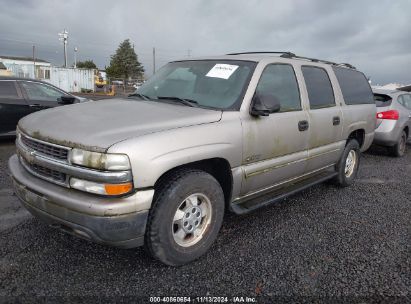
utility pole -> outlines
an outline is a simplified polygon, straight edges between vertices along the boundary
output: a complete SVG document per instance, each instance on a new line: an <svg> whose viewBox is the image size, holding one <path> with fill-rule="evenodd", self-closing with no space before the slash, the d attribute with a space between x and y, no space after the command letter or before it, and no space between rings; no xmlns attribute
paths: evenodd
<svg viewBox="0 0 411 304"><path fill-rule="evenodd" d="M38 78L36 76L36 68L35 53L35 45L32 46L33 60L34 75L34 79Z"/></svg>
<svg viewBox="0 0 411 304"><path fill-rule="evenodd" d="M64 49L64 67L67 67L67 48L68 34L68 30L67 32L65 28L61 33L58 33L60 42L61 41L63 41Z"/></svg>
<svg viewBox="0 0 411 304"><path fill-rule="evenodd" d="M76 46L74 49L74 68L77 68L77 54L76 56L78 49Z"/></svg>
<svg viewBox="0 0 411 304"><path fill-rule="evenodd" d="M153 76L155 74L156 68L155 63L156 65L155 60L155 47L153 47Z"/></svg>
<svg viewBox="0 0 411 304"><path fill-rule="evenodd" d="M187 49L187 57L191 57L191 49Z"/></svg>

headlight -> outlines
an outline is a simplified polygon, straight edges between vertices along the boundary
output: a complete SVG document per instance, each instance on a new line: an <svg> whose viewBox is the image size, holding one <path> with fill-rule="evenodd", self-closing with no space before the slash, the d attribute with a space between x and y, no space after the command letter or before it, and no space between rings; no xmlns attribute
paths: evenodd
<svg viewBox="0 0 411 304"><path fill-rule="evenodd" d="M91 193L113 196L122 195L126 194L132 191L133 187L132 182L125 183L119 184L106 184L93 182L72 177L70 180L70 185L72 188Z"/></svg>
<svg viewBox="0 0 411 304"><path fill-rule="evenodd" d="M75 148L71 150L70 155L70 163L90 168L113 171L130 170L131 167L129 159L127 155L123 154L110 154L102 153L87 151Z"/></svg>

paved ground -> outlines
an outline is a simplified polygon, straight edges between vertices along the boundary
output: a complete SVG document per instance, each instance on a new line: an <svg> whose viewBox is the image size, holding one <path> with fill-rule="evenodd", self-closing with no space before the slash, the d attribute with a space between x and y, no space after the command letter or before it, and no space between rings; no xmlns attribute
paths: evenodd
<svg viewBox="0 0 411 304"><path fill-rule="evenodd" d="M292 301L297 297L310 301L318 298L329 301L341 298L345 301L362 301L361 298L384 298L389 303L396 298L397 302L410 301L411 281L411 244L410 240L411 218L411 151L401 159L392 158L384 154L384 150L374 149L363 157L358 181L351 188L339 189L327 184L319 185L278 204L243 217L228 215L218 239L208 254L198 261L180 268L167 267L150 259L142 249L124 250L92 244L55 230L44 225L20 208L10 189L10 183L6 176L6 160L14 152L13 142L0 142L0 296L26 296L29 300L32 295L51 296L142 296L171 295L182 296L195 295L206 296L243 295L262 297L269 296L273 297L280 296Z"/></svg>

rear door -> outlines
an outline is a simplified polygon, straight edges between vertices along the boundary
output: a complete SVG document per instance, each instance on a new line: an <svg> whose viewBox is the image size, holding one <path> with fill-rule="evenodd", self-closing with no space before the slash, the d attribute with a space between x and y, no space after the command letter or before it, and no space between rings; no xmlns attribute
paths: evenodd
<svg viewBox="0 0 411 304"><path fill-rule="evenodd" d="M334 164L339 160L344 143L342 140L342 112L340 104L337 104L332 84L328 73L326 69L321 67L309 65L303 65L301 69L305 83L309 104L309 108L308 112L309 118L309 132L310 136L308 146L308 158L306 171L307 173L325 168Z"/></svg>
<svg viewBox="0 0 411 304"><path fill-rule="evenodd" d="M32 81L19 81L23 93L32 111L33 112L44 109L59 106L58 99L63 96L69 96L67 93L52 86L44 83Z"/></svg>
<svg viewBox="0 0 411 304"><path fill-rule="evenodd" d="M16 128L18 122L21 118L30 113L30 109L17 85L15 80L0 80L0 134L5 134L14 132Z"/></svg>

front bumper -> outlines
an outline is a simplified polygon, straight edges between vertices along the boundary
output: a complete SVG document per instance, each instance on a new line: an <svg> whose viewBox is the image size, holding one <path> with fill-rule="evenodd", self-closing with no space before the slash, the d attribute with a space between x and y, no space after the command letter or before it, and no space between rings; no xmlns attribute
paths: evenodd
<svg viewBox="0 0 411 304"><path fill-rule="evenodd" d="M141 246L144 242L144 236L148 214L154 194L154 190L139 191L127 197L113 198L101 197L56 185L38 178L27 172L19 162L17 155L13 155L9 161L9 165L16 194L21 201L24 207L37 217L54 227L59 228L74 235L99 243L125 248Z"/></svg>

